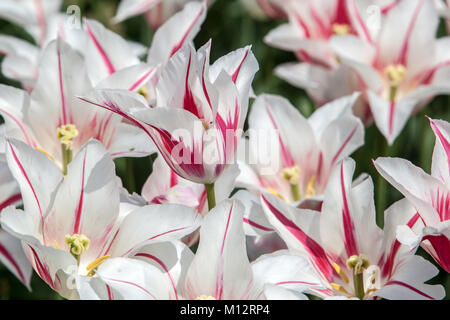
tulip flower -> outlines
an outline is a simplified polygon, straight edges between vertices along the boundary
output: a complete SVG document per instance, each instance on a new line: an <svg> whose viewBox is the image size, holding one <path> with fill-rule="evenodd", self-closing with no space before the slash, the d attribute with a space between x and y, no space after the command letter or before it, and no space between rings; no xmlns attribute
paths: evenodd
<svg viewBox="0 0 450 320"><path fill-rule="evenodd" d="M195 255L185 255L180 263L184 268L182 280L178 285L178 296L190 300L218 300L277 299L307 299L301 292L322 288L322 283L306 259L281 251L271 255L264 256L253 263L249 263L245 246L245 238L242 222L244 207L237 201L226 200L222 202L206 216L200 230L200 243ZM151 294L144 295L138 290L129 286L129 295L122 298L129 299L165 299L167 289L160 285L161 279L150 283L149 271L142 266L135 265L134 272L128 274L129 279L139 279L140 287L146 287ZM107 279L120 273L120 264L113 265L112 259L109 264L99 267L98 275L112 288L116 285ZM99 295L98 298L106 298Z"/></svg>
<svg viewBox="0 0 450 320"><path fill-rule="evenodd" d="M150 105L155 104L156 94L156 86L159 80L160 74L165 67L172 56L186 44L191 43L194 38L199 31L201 26L205 19L207 9L205 3L195 2L190 2L181 11L174 15L163 24L155 33L152 39L152 43L148 51L147 62L129 66L114 72L95 87L107 89L127 89L130 91L136 92L144 96Z"/></svg>
<svg viewBox="0 0 450 320"><path fill-rule="evenodd" d="M354 70L347 66L341 64L330 45L330 41L335 35L340 36L351 34L360 38L362 42L371 43L378 30L383 15L389 11L395 1L390 0L364 1L347 0L317 1L310 0L304 1L288 0L280 3L289 18L289 22L281 25L269 33L264 40L267 44L283 50L292 51L302 62L288 63L278 66L275 70L275 74L292 85L305 89L319 106L338 98L362 90L360 80ZM355 108L355 112L365 123L369 123L373 120L366 102L361 99Z"/></svg>
<svg viewBox="0 0 450 320"><path fill-rule="evenodd" d="M241 173L237 180L237 185L248 189L257 194L269 192L276 195L287 202L296 205L310 201L320 201L327 184L329 175L335 164L352 153L364 143L364 128L360 120L352 114L352 108L359 95L355 94L350 96L339 99L319 108L309 119L305 119L295 107L282 97L271 95L262 95L257 98L252 107L249 117L249 128L250 136L248 142L249 159L240 159L239 164Z"/></svg>
<svg viewBox="0 0 450 320"><path fill-rule="evenodd" d="M436 136L436 141L432 161L431 176L407 160L396 158L378 158L374 163L380 174L407 198L417 211L423 223L421 230L415 230L406 224L398 228L398 238L401 242L408 245L414 250L420 244L445 271L450 272L450 205L449 201L450 185L449 163L450 157L450 127L448 122L430 119L431 126Z"/></svg>
<svg viewBox="0 0 450 320"><path fill-rule="evenodd" d="M129 124L121 122L121 117L112 114L103 110L94 110L88 105L76 98L75 94L80 94L92 90L83 59L78 53L62 40L58 39L49 44L42 58L38 81L31 95L21 90L6 86L0 86L1 95L0 100L0 111L6 122L3 138L12 137L23 141L45 154L57 163L65 172L72 156L76 153L85 142L92 138L100 140L114 157L129 155L139 156L146 155L152 152L154 147L150 144L140 130Z"/></svg>
<svg viewBox="0 0 450 320"><path fill-rule="evenodd" d="M3 211L0 220L3 228L21 240L27 257L36 272L49 286L66 298L78 298L77 287L82 288L92 281L97 287L98 281L89 279L96 276L96 270L106 259L119 257L131 259L134 255L138 254L141 247L159 252L154 259L164 265L166 251L157 251L158 247L168 242L176 240L196 230L201 217L190 208L178 205L152 205L134 208L120 206L119 200L120 185L115 173L114 163L104 147L98 141L92 140L82 147L69 166L65 178L57 166L42 153L17 140L7 140L7 161L13 175L20 187L24 204L24 211L10 207ZM103 290L109 291L104 283Z"/></svg>
<svg viewBox="0 0 450 320"><path fill-rule="evenodd" d="M131 92L116 90L95 90L81 99L121 115L141 128L153 141L171 169L184 179L205 185L210 209L215 206L214 183L228 166L233 161L247 112L249 95L254 74L259 68L250 46L228 54L209 66L210 42L196 52L192 46L187 45L172 56L161 74L156 88L157 96L157 106L150 109L143 97Z"/></svg>
<svg viewBox="0 0 450 320"><path fill-rule="evenodd" d="M264 209L269 220L292 252L308 256L315 269L320 274L326 290L318 290L314 293L323 298L339 297L344 298L374 299L378 298L393 299L442 299L445 295L444 288L439 285L429 285L424 283L439 273L437 268L422 257L414 255L407 246L402 245L396 240L395 231L397 226L404 223L414 226L418 219L414 209L405 201L400 201L389 208L385 213L386 221L383 231L375 223L375 208L373 198L373 183L369 177L357 183L351 183L355 165L354 160L348 159L336 165L330 177L321 212L298 209L288 205L276 196L265 194L261 196Z"/></svg>
<svg viewBox="0 0 450 320"><path fill-rule="evenodd" d="M385 16L377 37L370 44L352 35L337 37L333 38L331 42L336 54L342 63L352 67L357 73L362 82L362 90L367 97L376 124L381 133L385 136L390 145L400 133L410 116L421 109L435 96L439 94L448 94L450 90L450 85L447 80L450 58L447 47L450 39L446 37L437 39L436 34L439 20L433 1L415 0L413 1L399 1Z"/></svg>

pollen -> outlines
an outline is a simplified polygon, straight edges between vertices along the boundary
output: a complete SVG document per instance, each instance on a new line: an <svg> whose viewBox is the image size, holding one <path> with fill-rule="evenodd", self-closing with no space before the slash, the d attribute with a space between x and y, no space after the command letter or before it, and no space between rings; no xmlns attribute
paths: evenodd
<svg viewBox="0 0 450 320"><path fill-rule="evenodd" d="M79 133L75 126L76 125L70 124L60 126L57 130L57 136L58 138L61 142L67 149L71 150L72 148L73 139L77 137Z"/></svg>
<svg viewBox="0 0 450 320"><path fill-rule="evenodd" d="M96 259L87 266L86 269L88 272L87 276L88 276L92 277L95 273L95 271L103 262L109 258L110 258L110 255L106 255Z"/></svg>
<svg viewBox="0 0 450 320"><path fill-rule="evenodd" d="M401 64L391 64L385 68L384 72L388 80L391 87L396 87L400 86L403 82L405 78L406 74L406 68Z"/></svg>
<svg viewBox="0 0 450 320"><path fill-rule="evenodd" d="M346 35L350 33L350 26L347 24L340 24L336 23L332 25L332 28L333 34L338 35Z"/></svg>
<svg viewBox="0 0 450 320"><path fill-rule="evenodd" d="M217 300L214 297L205 295L201 295L196 298L194 299L197 300Z"/></svg>
<svg viewBox="0 0 450 320"><path fill-rule="evenodd" d="M292 167L283 169L281 173L282 178L287 181L292 185L298 184L300 175L300 169L298 166L294 166Z"/></svg>

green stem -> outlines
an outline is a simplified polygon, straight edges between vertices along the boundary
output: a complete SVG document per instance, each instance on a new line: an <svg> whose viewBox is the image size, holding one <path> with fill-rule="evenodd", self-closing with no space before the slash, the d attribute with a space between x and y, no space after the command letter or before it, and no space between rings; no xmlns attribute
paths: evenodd
<svg viewBox="0 0 450 320"><path fill-rule="evenodd" d="M131 193L136 191L136 184L134 172L134 166L133 159L131 158L126 158L126 166L127 184L127 188L130 193Z"/></svg>
<svg viewBox="0 0 450 320"><path fill-rule="evenodd" d="M210 183L212 184L205 184L206 194L207 194L208 206L209 210L212 210L216 205L215 192L214 187L214 183Z"/></svg>
<svg viewBox="0 0 450 320"><path fill-rule="evenodd" d="M363 279L363 274L362 272L360 273L355 273L353 278L355 291L355 296L362 300L363 299L365 295Z"/></svg>

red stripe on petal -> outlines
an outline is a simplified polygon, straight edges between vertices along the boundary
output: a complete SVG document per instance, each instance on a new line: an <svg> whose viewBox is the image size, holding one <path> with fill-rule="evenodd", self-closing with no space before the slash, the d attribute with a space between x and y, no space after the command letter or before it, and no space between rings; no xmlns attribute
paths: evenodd
<svg viewBox="0 0 450 320"><path fill-rule="evenodd" d="M344 232L344 239L345 237L344 243L347 254L349 257L358 254L357 244L356 242L354 230L355 229L348 205L348 201L345 188L344 174L344 170L343 168L344 164L342 161L341 166L341 170L340 179L343 204L342 213L342 220Z"/></svg>
<svg viewBox="0 0 450 320"><path fill-rule="evenodd" d="M235 71L232 76L232 80L235 84L238 76L243 64L247 57L249 53L249 49L247 49L243 59L241 61L238 67Z"/></svg>
<svg viewBox="0 0 450 320"><path fill-rule="evenodd" d="M75 213L75 217L73 230L73 234L81 234L81 229L80 229L82 213L83 208L84 192L85 171L85 167L87 154L87 149L86 147L83 160L82 171L82 177L80 193L79 200Z"/></svg>
<svg viewBox="0 0 450 320"><path fill-rule="evenodd" d="M62 73L61 54L58 46L57 51L58 72L59 88L60 95L61 101L61 107L62 119L60 119L60 124L58 125L64 125L68 123L68 112L66 104L66 99L64 91L64 83Z"/></svg>
<svg viewBox="0 0 450 320"><path fill-rule="evenodd" d="M388 281L385 286L392 285L397 285L402 286L420 295L429 299L434 300L434 298L425 293L410 285L406 283L399 281L395 280L391 280L393 281Z"/></svg>
<svg viewBox="0 0 450 320"><path fill-rule="evenodd" d="M398 58L397 60L397 64L401 64L405 66L407 65L407 55L408 55L411 37L413 31L419 14L424 2L423 0L418 2L418 4L414 11L412 19L408 27L404 42Z"/></svg>
<svg viewBox="0 0 450 320"><path fill-rule="evenodd" d="M152 73L154 73L155 69L152 68L151 70L146 73L140 78L127 90L132 91L139 89L142 85L143 82L147 80Z"/></svg>
<svg viewBox="0 0 450 320"><path fill-rule="evenodd" d="M200 18L204 11L204 7L203 6L201 10L199 13L183 35L179 43L174 46L171 51L170 56L171 57L182 47L187 37L191 31Z"/></svg>
<svg viewBox="0 0 450 320"><path fill-rule="evenodd" d="M348 144L349 142L352 138L356 132L358 128L358 126L356 126L352 131L348 137L346 139L334 156L332 160L331 165L334 165L344 149Z"/></svg>
<svg viewBox="0 0 450 320"><path fill-rule="evenodd" d="M349 3L349 9L354 17L355 17L357 23L360 27L362 29L363 35L365 40L371 44L373 44L373 41L369 31L366 26L360 14L356 5L356 1L354 0L350 0Z"/></svg>
<svg viewBox="0 0 450 320"><path fill-rule="evenodd" d="M2 202L0 204L0 214L3 209L18 202L22 200L22 197L20 193L11 196Z"/></svg>
<svg viewBox="0 0 450 320"><path fill-rule="evenodd" d="M279 222L285 227L287 231L297 239L302 247L308 252L310 257L313 261L315 266L327 280L331 281L335 272L335 271L328 259L325 251L316 241L311 238L306 234L293 222L287 218L266 199L264 195L261 195L262 199L264 203L272 213Z"/></svg>
<svg viewBox="0 0 450 320"><path fill-rule="evenodd" d="M383 266L382 272L382 276L385 277L390 278L392 274L395 259L399 249L401 247L401 243L397 240L395 240L392 246L387 259ZM417 212L407 223L408 227L412 228L419 219L421 217L420 216Z"/></svg>
<svg viewBox="0 0 450 320"><path fill-rule="evenodd" d="M175 295L175 299L178 300L178 293L176 287L175 282L172 276L171 275L169 270L162 260L161 260L155 256L149 254L143 253L138 253L134 255L137 257L144 257L152 260L159 264L163 269L166 273L168 277Z"/></svg>
<svg viewBox="0 0 450 320"><path fill-rule="evenodd" d="M6 247L4 247L0 242L0 255L4 256L9 263L11 263L11 264L16 271L21 281L25 284L27 284L27 282L23 273L18 264L15 260L11 253L8 251Z"/></svg>
<svg viewBox="0 0 450 320"><path fill-rule="evenodd" d="M156 298L153 294L143 287L135 283L133 283L129 281L122 280L109 278L105 278L109 281L111 281L124 284L130 285L135 287L139 289L156 300Z"/></svg>
<svg viewBox="0 0 450 320"><path fill-rule="evenodd" d="M45 225L44 218L44 214L42 210L41 205L38 198L35 190L27 174L19 160L11 144L11 143L8 142L11 152L12 155L14 160L18 166L20 170L31 190L36 201L36 203L38 207L39 212L42 226L42 230L44 230L44 223ZM45 240L44 231L42 233L45 242Z"/></svg>
<svg viewBox="0 0 450 320"><path fill-rule="evenodd" d="M447 161L449 169L449 176L450 174L450 143L444 136L439 128L432 119L428 118L432 127L433 130L441 143L443 147L447 157Z"/></svg>
<svg viewBox="0 0 450 320"><path fill-rule="evenodd" d="M113 74L116 70L113 64L105 51L90 28L88 24L86 24L86 29L91 40L98 51L106 67L109 74Z"/></svg>
<svg viewBox="0 0 450 320"><path fill-rule="evenodd" d="M253 221L246 218L243 218L244 223L246 223L253 227L254 227L261 230L270 232L275 230L268 228Z"/></svg>

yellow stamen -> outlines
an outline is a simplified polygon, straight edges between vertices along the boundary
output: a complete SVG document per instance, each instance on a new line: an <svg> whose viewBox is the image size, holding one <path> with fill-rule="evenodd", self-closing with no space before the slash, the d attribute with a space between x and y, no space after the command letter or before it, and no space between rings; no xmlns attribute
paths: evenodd
<svg viewBox="0 0 450 320"><path fill-rule="evenodd" d="M53 243L53 244L55 248L55 249L59 249L59 246L57 241L55 239Z"/></svg>
<svg viewBox="0 0 450 320"><path fill-rule="evenodd" d="M400 86L403 82L405 78L406 74L406 69L403 65L399 64L396 65L392 64L385 68L384 72L387 78L388 78L389 84L392 87L396 87Z"/></svg>
<svg viewBox="0 0 450 320"><path fill-rule="evenodd" d="M340 24L336 23L332 25L332 30L335 35L346 35L350 33L350 26L347 24Z"/></svg>
<svg viewBox="0 0 450 320"><path fill-rule="evenodd" d="M307 186L306 197L311 197L316 195L317 193L314 187L315 183L316 177L314 174L309 181Z"/></svg>
<svg viewBox="0 0 450 320"><path fill-rule="evenodd" d="M95 274L95 270L107 259L110 258L110 255L107 255L100 257L95 260L89 264L86 268L86 269L88 272L87 276L92 276Z"/></svg>
<svg viewBox="0 0 450 320"><path fill-rule="evenodd" d="M286 201L286 198L284 197L275 190L269 187L270 188L267 188L268 191L274 195L285 201Z"/></svg>
<svg viewBox="0 0 450 320"><path fill-rule="evenodd" d="M48 157L51 161L54 161L54 158L42 148L40 147L38 147L35 149L39 151Z"/></svg>
<svg viewBox="0 0 450 320"><path fill-rule="evenodd" d="M137 93L141 95L146 99L148 99L149 95L149 91L148 91L147 87L144 86L140 88L137 92Z"/></svg>
<svg viewBox="0 0 450 320"><path fill-rule="evenodd" d="M345 283L349 283L349 280L345 273L344 273L339 265L335 263L333 263L333 266L339 276L343 279Z"/></svg>
<svg viewBox="0 0 450 320"><path fill-rule="evenodd" d="M77 137L79 133L74 124L67 124L65 125L60 126L62 127L57 128L57 136L61 143L66 146L67 149L71 150L72 148L72 143L73 139Z"/></svg>
<svg viewBox="0 0 450 320"><path fill-rule="evenodd" d="M337 284L335 283L331 283L331 285L333 288L334 289L338 291L342 292L346 294L349 294L342 285Z"/></svg>
<svg viewBox="0 0 450 320"><path fill-rule="evenodd" d="M205 295L201 295L199 296L194 300L217 300L214 297Z"/></svg>

